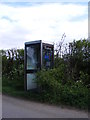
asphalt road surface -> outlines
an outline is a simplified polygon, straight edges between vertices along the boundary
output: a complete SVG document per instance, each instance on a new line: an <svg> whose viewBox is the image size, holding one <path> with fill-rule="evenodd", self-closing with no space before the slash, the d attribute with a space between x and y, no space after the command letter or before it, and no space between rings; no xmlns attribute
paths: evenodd
<svg viewBox="0 0 90 120"><path fill-rule="evenodd" d="M26 100L19 99L3 95L2 98L2 117L5 118L88 118L88 112L78 110L74 109L67 108L63 108L59 106L53 106L40 103L38 103Z"/></svg>

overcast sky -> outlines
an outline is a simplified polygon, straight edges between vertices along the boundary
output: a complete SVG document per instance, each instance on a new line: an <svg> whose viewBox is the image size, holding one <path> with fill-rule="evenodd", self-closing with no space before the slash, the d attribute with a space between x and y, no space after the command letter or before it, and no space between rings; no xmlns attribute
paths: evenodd
<svg viewBox="0 0 90 120"><path fill-rule="evenodd" d="M65 41L63 42L67 43L73 41L74 39L78 40L82 38L88 38L88 2L84 2L77 2L76 3L72 2L60 2L36 2L10 2L6 3L0 2L0 49L20 48L24 48L24 43L28 41L38 40L42 40L45 42L52 43L54 42L55 43L61 40L62 34L65 33L66 35Z"/></svg>

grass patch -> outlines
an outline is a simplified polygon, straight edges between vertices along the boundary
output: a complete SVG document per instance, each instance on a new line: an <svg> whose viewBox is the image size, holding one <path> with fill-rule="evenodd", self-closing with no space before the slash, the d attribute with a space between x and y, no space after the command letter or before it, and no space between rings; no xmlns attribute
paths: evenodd
<svg viewBox="0 0 90 120"><path fill-rule="evenodd" d="M87 99L87 95L85 99L85 94L83 97L83 93L81 94L80 94L82 90L78 92L78 90L73 89L73 91L68 91L71 89L64 87L58 90L61 90L57 92L59 93L55 93L54 91L53 95L50 91L44 91L39 93L34 91L24 91L24 90L23 85L21 88L23 88L23 89L17 89L17 86L13 85L13 86L8 84L10 84L10 81L7 85L5 82L2 88L3 95L4 94L9 95L15 97L29 100L34 101L45 103L47 103L55 105L59 105L64 106L62 105L69 106L81 109L88 109ZM4 82L6 81L5 79ZM75 92L76 90L76 94ZM86 95L86 92L85 93Z"/></svg>
<svg viewBox="0 0 90 120"><path fill-rule="evenodd" d="M24 98L24 99L28 99L36 101L40 100L39 99L39 95L36 93L32 91L28 91L20 90L14 88L10 86L3 86L2 89L2 93L8 95L15 97Z"/></svg>

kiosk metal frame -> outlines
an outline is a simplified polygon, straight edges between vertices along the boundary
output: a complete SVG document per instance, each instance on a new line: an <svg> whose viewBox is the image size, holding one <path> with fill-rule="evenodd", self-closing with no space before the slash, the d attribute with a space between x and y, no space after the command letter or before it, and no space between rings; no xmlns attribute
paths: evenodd
<svg viewBox="0 0 90 120"><path fill-rule="evenodd" d="M24 59L24 88L25 90L29 90L28 85L28 76L31 75L33 76L37 71L42 69L43 65L43 55L44 47L47 48L47 47L52 49L52 66L51 66L53 69L54 61L54 45L49 44L45 43L42 43L42 40L36 40L38 41L34 41L26 42L25 44ZM28 50L31 46L37 46L38 50L39 51L36 50L39 55L38 56L38 60L37 58L38 64L37 62L37 67L32 69L27 69L27 60L28 54L27 56ZM32 86L34 85L32 85L30 89L34 89L37 88L37 85ZM35 47L34 48L35 50Z"/></svg>

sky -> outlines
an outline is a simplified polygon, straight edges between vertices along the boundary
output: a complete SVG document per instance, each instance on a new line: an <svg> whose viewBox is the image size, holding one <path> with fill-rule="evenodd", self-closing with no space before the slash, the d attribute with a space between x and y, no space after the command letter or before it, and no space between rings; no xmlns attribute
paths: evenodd
<svg viewBox="0 0 90 120"><path fill-rule="evenodd" d="M64 43L68 43L73 41L75 38L75 40L86 39L88 38L88 2L84 0L84 2L78 1L80 2L49 2L42 2L42 0L39 2L15 2L0 2L0 49L22 48L24 48L24 43L27 42L37 40L41 40L44 42L53 44L54 43L59 43L57 42L61 41L62 36L65 32L66 37L65 38Z"/></svg>

